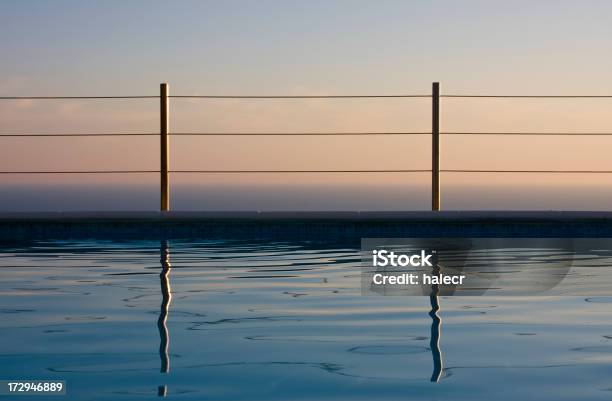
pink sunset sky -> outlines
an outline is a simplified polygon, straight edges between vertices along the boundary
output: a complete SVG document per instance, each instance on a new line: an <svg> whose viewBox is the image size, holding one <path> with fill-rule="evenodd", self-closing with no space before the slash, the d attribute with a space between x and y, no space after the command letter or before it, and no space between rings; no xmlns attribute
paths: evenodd
<svg viewBox="0 0 612 401"><path fill-rule="evenodd" d="M440 81L442 94L567 94L612 95L612 56L608 50L612 29L609 20L612 4L605 1L523 1L405 2L314 1L310 2L252 1L114 2L61 1L57 2L13 2L0 5L1 33L0 96L67 96L158 95L159 82L169 82L171 95L237 95L430 94L432 81ZM431 131L431 99L307 99L303 100L171 99L171 132L298 132ZM171 168L178 170L201 169L255 170L296 169L430 169L430 137L252 137L175 137L171 139ZM441 103L441 130L493 132L612 132L612 99L444 99ZM519 137L447 136L442 139L442 169L522 169L612 170L609 159L612 137ZM0 133L146 133L159 131L158 99L125 100L0 100ZM155 170L159 168L159 140L155 137L53 138L6 138L1 138L0 170ZM403 186L422 188L430 182L429 174L233 175L176 175L172 181L178 185L280 186ZM612 186L612 175L488 174L444 173L442 180L445 187L520 188L565 188L577 192ZM158 175L1 175L0 185L157 185Z"/></svg>

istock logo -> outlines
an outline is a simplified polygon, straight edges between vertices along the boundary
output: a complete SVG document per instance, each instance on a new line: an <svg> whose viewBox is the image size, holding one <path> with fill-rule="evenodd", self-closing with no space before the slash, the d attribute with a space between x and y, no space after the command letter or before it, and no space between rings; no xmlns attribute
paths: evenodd
<svg viewBox="0 0 612 401"><path fill-rule="evenodd" d="M393 251L381 250L373 250L372 262L373 266L380 267L392 266L393 267L402 267L411 266L416 267L433 266L430 260L433 256L432 254L427 254L425 250L421 250L420 253L410 254L402 254L404 253L397 254Z"/></svg>

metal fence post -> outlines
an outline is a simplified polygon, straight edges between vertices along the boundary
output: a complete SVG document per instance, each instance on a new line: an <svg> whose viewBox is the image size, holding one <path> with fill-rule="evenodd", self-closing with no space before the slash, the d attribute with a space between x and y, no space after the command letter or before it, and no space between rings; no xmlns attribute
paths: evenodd
<svg viewBox="0 0 612 401"><path fill-rule="evenodd" d="M433 82L432 85L432 189L432 211L440 211L440 151L439 128L439 82Z"/></svg>
<svg viewBox="0 0 612 401"><path fill-rule="evenodd" d="M169 165L169 140L168 136L169 126L169 110L168 95L169 89L167 83L161 83L160 86L160 171L161 175L160 180L161 186L160 190L161 194L160 211L167 211L170 209L169 196L169 179L168 175Z"/></svg>

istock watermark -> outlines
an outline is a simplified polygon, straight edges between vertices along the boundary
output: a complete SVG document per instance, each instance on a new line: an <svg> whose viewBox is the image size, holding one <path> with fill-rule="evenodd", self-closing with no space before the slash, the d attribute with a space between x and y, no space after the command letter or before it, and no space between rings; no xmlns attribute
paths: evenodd
<svg viewBox="0 0 612 401"><path fill-rule="evenodd" d="M364 238L362 242L361 252L362 258L361 286L363 295L467 295L471 296L486 295L601 295L612 296L612 238L584 238Z"/></svg>
<svg viewBox="0 0 612 401"><path fill-rule="evenodd" d="M377 250L373 250L372 262L373 266L382 267L391 266L395 267L402 266L400 267L413 266L433 266L431 262L432 254L427 254L425 250L421 250L419 254L414 254L410 255L406 254L397 254L393 251L384 250Z"/></svg>
<svg viewBox="0 0 612 401"><path fill-rule="evenodd" d="M456 275L430 274L424 273L420 274L414 273L405 273L391 272L391 274L379 273L374 273L372 277L372 283L376 285L417 285L421 284L428 285L438 285L442 284L447 285L451 284L458 285L462 285L466 275ZM399 253L385 249L374 249L372 252L372 266L377 268L386 267L435 267L432 263L435 251L428 253L425 249L413 254Z"/></svg>

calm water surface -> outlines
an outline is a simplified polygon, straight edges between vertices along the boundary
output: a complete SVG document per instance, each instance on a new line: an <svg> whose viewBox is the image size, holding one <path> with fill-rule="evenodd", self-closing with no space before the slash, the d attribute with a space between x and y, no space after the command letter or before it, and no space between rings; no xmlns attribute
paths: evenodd
<svg viewBox="0 0 612 401"><path fill-rule="evenodd" d="M66 379L68 395L56 399L156 399L163 395L171 399L279 399L414 399L579 400L612 398L612 297L444 297L436 300L425 297L361 297L359 243L350 245L309 242L180 241L158 242L53 241L3 245L0 258L0 379Z"/></svg>

